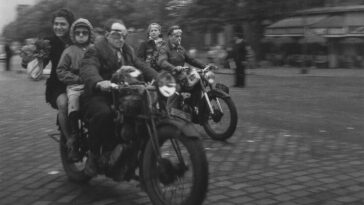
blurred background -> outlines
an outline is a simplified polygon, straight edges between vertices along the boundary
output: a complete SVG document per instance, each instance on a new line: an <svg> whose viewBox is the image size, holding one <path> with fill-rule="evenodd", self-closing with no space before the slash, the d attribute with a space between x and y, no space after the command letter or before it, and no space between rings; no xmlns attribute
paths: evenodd
<svg viewBox="0 0 364 205"><path fill-rule="evenodd" d="M231 49L234 34L243 32L248 48L248 68L282 66L300 66L320 68L364 68L364 0L223 0L81 0L17 0L11 1L1 0L1 37L0 41L1 57L3 57L3 46L5 42L11 42L11 47L15 53L21 45L31 43L33 39L51 34L51 19L52 13L60 8L68 8L78 17L88 18L95 27L100 27L105 20L112 17L121 18L129 29L130 34L128 38L129 43L137 48L140 42L146 38L146 29L149 23L155 22L162 24L164 34L168 27L175 24L182 26L184 33L182 43L184 47L190 50L193 55L218 64L225 68L229 68L229 64L225 60Z"/></svg>

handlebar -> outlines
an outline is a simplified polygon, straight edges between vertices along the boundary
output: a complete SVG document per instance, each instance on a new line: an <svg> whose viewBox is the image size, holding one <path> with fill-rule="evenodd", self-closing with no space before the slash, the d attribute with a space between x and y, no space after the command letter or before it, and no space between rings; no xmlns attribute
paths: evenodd
<svg viewBox="0 0 364 205"><path fill-rule="evenodd" d="M111 90L115 90L128 89L140 89L153 90L157 89L155 88L157 87L152 84L119 84L111 83Z"/></svg>
<svg viewBox="0 0 364 205"><path fill-rule="evenodd" d="M206 66L202 69L197 69L195 70L199 73L203 73L210 70L212 67L216 67L213 65L208 65ZM181 71L178 72L180 72L185 71L191 69L191 68L187 66L183 66Z"/></svg>

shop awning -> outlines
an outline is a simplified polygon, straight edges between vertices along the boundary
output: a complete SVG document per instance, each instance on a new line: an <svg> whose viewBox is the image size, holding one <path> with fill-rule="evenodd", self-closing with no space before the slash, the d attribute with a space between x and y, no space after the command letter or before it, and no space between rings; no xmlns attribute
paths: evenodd
<svg viewBox="0 0 364 205"><path fill-rule="evenodd" d="M266 31L265 36L303 36L304 32L304 28L316 23L320 21L326 17L326 15L316 15L314 16L309 16L305 17L301 16L295 17L290 17L279 21L267 27Z"/></svg>
<svg viewBox="0 0 364 205"><path fill-rule="evenodd" d="M316 23L311 25L310 28L339 28L344 27L345 24L344 19L345 21L344 16L330 16L332 17L328 17Z"/></svg>
<svg viewBox="0 0 364 205"><path fill-rule="evenodd" d="M364 12L349 12L347 13L342 13L329 16L327 15L299 16L286 18L279 21L271 25L266 28L265 36L292 36L302 37L305 29L309 30L318 35L325 37L364 37Z"/></svg>
<svg viewBox="0 0 364 205"><path fill-rule="evenodd" d="M311 29L316 33L325 37L359 37L364 36L364 13L360 12L356 13L350 13L338 15L331 16L326 18L321 21L310 26L310 30Z"/></svg>

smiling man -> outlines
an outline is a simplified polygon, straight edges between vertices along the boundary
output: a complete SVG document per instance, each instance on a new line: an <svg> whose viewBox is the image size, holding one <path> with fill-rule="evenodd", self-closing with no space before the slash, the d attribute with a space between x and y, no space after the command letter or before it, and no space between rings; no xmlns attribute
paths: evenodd
<svg viewBox="0 0 364 205"><path fill-rule="evenodd" d="M111 94L108 92L111 88L111 77L121 66L134 66L142 72L146 80L151 80L157 76L157 72L138 59L133 49L125 43L126 38L128 33L125 25L121 20L113 19L106 24L105 30L107 31L104 38L97 41L94 46L87 50L81 63L81 67L80 74L85 84L85 102L82 106L85 111L85 117L89 122L89 130L91 142L91 153L86 164L85 173L93 177L97 173L95 161L98 157L100 146L103 145L103 149L112 150L115 145L113 137L113 114L111 110Z"/></svg>

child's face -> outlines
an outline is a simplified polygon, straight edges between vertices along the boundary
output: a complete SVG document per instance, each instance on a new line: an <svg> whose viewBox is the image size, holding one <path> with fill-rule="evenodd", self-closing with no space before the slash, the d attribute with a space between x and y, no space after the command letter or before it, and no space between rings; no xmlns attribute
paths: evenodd
<svg viewBox="0 0 364 205"><path fill-rule="evenodd" d="M89 30L87 28L81 27L77 27L79 28L76 28L74 32L76 43L81 44L83 44L87 42L90 36Z"/></svg>
<svg viewBox="0 0 364 205"><path fill-rule="evenodd" d="M150 29L149 34L152 39L156 39L158 38L160 34L160 30L159 30L158 26L154 25L152 25Z"/></svg>

